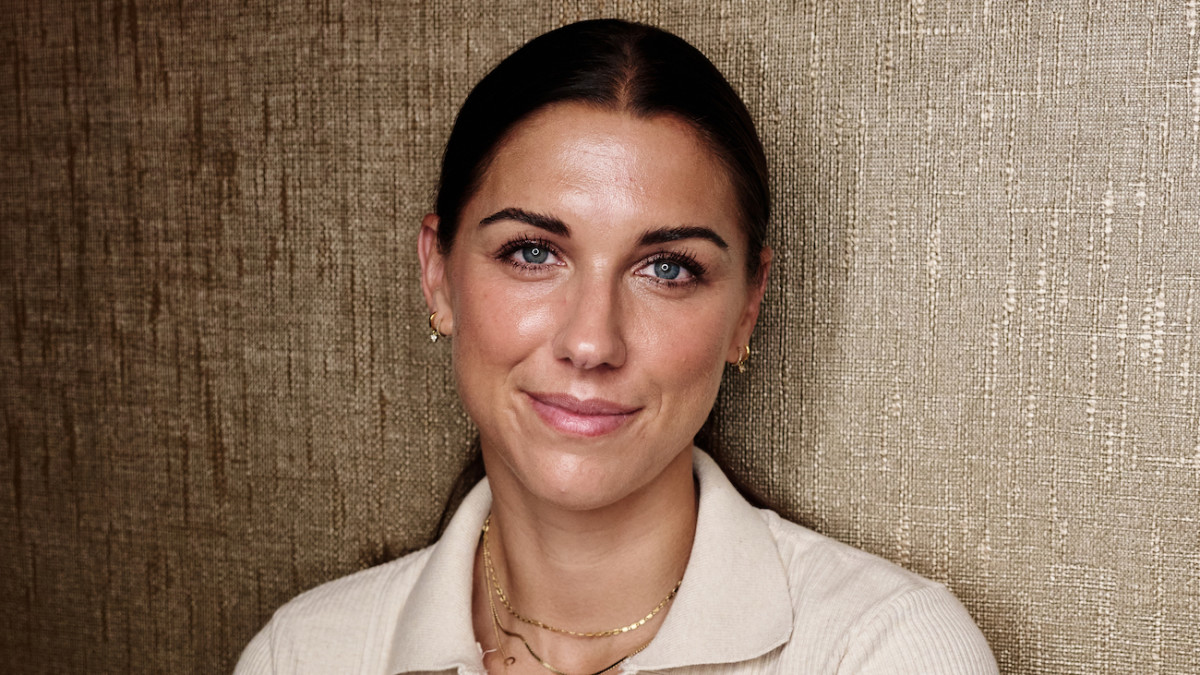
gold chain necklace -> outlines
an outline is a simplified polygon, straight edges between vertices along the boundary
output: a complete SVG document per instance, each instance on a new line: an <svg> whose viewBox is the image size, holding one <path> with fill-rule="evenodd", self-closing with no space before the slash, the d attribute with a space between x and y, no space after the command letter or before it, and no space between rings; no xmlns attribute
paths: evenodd
<svg viewBox="0 0 1200 675"><path fill-rule="evenodd" d="M523 635L506 629L500 621L493 599L493 592L489 589L488 596L489 608L492 620L494 633L497 645L503 659L503 663L506 673L510 665L515 664L516 658L509 655L500 636L501 631L508 636L520 639L531 656L544 668L557 675L568 675L543 659L536 653ZM601 670L595 672L590 675L603 675L615 668L627 659L647 648L651 642L647 641L631 652ZM490 513L484 525L482 537L486 565L490 574L495 579L494 570L490 564L490 555L487 550L487 530L490 519Z"/></svg>
<svg viewBox="0 0 1200 675"><path fill-rule="evenodd" d="M518 612L509 601L507 595L499 583L491 557L488 545L488 534L491 516L489 513L482 527L482 544L485 567L496 595L509 613L521 622L553 632L577 637L590 638L610 637L638 629L651 619L673 600L682 583L681 578L663 600L643 618L628 625L603 631L579 632L552 626L538 620L527 617Z"/></svg>
<svg viewBox="0 0 1200 675"><path fill-rule="evenodd" d="M515 657L509 656L499 632L502 630L507 634L511 634L501 625L493 600L492 593L489 588L488 595L488 599L490 612L493 622L493 630L497 646L501 653L506 671L516 661ZM526 642L522 636L522 642Z"/></svg>
<svg viewBox="0 0 1200 675"><path fill-rule="evenodd" d="M520 639L530 655L544 668L557 675L568 675L543 659L536 653L523 635L507 629L501 623L492 598L493 593L489 592L489 606L493 622L493 627L506 671L516 661L515 657L509 656L499 636L500 631L506 635ZM606 667L589 675L602 675L612 670L629 658L647 648L650 643L646 642L637 648Z"/></svg>

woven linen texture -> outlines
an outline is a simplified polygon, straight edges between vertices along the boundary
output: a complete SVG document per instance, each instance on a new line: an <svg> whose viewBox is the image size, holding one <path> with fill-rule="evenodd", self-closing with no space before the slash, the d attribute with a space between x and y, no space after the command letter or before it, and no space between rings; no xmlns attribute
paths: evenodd
<svg viewBox="0 0 1200 675"><path fill-rule="evenodd" d="M490 66L531 36L580 17L619 16L660 24L699 45L729 76L757 119L773 169L775 263L749 374L729 376L719 402L717 455L781 514L948 584L980 623L1005 673L1200 673L1200 58L1199 6L1192 2L593 2L201 2L24 0L0 8L0 636L0 668L7 672L225 672L275 608L302 590L426 544L474 431L456 403L447 346L429 343L416 273L415 230L431 203L438 158L459 102Z"/></svg>

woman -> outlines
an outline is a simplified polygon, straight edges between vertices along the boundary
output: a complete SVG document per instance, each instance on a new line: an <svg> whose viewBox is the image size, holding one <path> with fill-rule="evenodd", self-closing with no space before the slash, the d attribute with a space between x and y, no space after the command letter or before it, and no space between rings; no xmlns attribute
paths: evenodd
<svg viewBox="0 0 1200 675"><path fill-rule="evenodd" d="M609 20L577 23L540 36L509 57L479 83L463 105L446 148L435 212L424 218L417 241L433 340L450 336L458 391L476 425L487 479L471 490L437 544L404 558L319 587L284 606L244 652L238 673L336 672L583 673L662 671L753 673L993 673L997 669L985 642L964 610L943 587L750 506L693 440L712 408L726 364L744 368L772 257L764 242L769 206L765 157L746 108L712 64L683 40L652 27Z"/></svg>

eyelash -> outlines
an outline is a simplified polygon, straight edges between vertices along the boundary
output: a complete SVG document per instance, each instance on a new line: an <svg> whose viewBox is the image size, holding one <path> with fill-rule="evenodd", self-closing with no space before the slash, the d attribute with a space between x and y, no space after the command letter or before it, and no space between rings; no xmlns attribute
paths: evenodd
<svg viewBox="0 0 1200 675"><path fill-rule="evenodd" d="M513 254L525 248L539 247L545 250L556 257L561 257L559 251L551 243L544 239L517 236L510 240L503 245L496 255L497 259L523 270L534 270L540 267L546 267L546 264L535 264L520 262L513 258Z"/></svg>
<svg viewBox="0 0 1200 675"><path fill-rule="evenodd" d="M691 252L684 250L664 252L657 253L646 259L640 264L639 269L659 263L666 262L678 265L689 273L690 278L683 280L675 280L663 279L653 275L645 277L655 283L670 287L682 287L695 285L701 282L707 270Z"/></svg>
<svg viewBox="0 0 1200 675"><path fill-rule="evenodd" d="M705 267L689 250L658 252L640 262L637 268L641 269L658 263L665 262L678 265L689 273L690 278L682 281L665 279L652 275L643 276L656 284L669 287L682 287L696 285L703 279L707 271ZM546 239L517 236L506 242L495 255L496 259L511 265L519 269L532 271L548 265L519 262L512 255L525 248L535 247L542 248L556 257L561 257L561 252Z"/></svg>

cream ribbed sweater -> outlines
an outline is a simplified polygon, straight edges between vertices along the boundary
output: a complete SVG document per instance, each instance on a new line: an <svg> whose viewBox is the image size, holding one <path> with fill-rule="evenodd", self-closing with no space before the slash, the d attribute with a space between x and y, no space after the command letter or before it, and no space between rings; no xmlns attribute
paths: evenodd
<svg viewBox="0 0 1200 675"><path fill-rule="evenodd" d="M945 588L879 558L837 542L747 504L708 455L696 449L693 463L701 487L697 531L683 583L650 647L621 664L623 673L662 672L741 674L793 673L990 675L999 672L986 642L963 607ZM237 667L236 675L323 673L386 675L414 672L483 674L481 651L473 636L471 617L472 569L480 528L490 508L491 492L485 480L469 494L440 541L407 557L319 586L284 605L246 648Z"/></svg>

